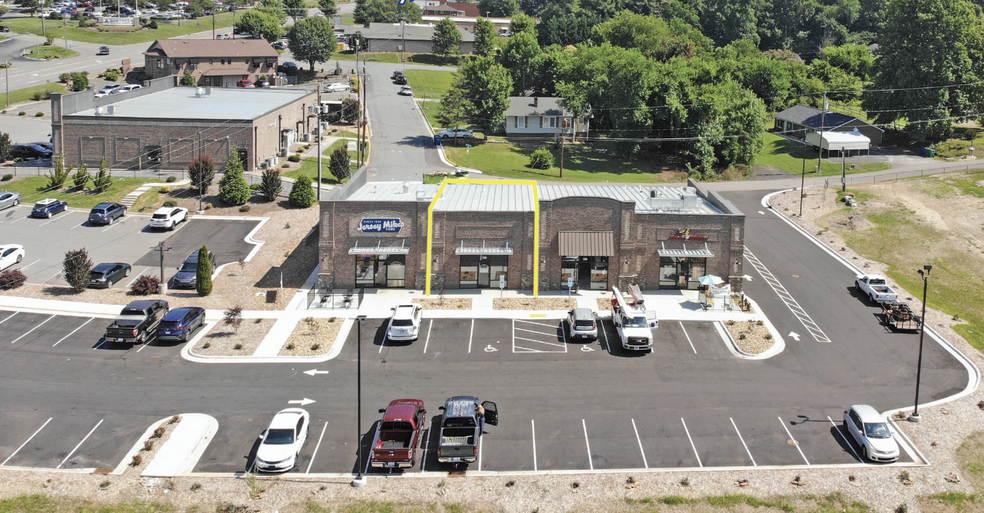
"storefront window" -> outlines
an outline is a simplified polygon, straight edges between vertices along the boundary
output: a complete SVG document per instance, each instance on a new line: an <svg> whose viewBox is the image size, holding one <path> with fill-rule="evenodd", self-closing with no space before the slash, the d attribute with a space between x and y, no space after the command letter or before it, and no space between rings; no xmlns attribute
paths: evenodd
<svg viewBox="0 0 984 513"><path fill-rule="evenodd" d="M568 280L572 278L577 288L596 290L608 290L608 279L609 257L605 256L578 257L574 256L563 256L562 260L561 279L561 288L566 290L568 286Z"/></svg>
<svg viewBox="0 0 984 513"><path fill-rule="evenodd" d="M356 260L356 276L355 283L356 287L379 288L400 288L405 287L405 277L406 255L359 255Z"/></svg>
<svg viewBox="0 0 984 513"><path fill-rule="evenodd" d="M697 289L700 287L699 278L706 274L707 258L661 257L660 261L659 284L660 288Z"/></svg>
<svg viewBox="0 0 984 513"><path fill-rule="evenodd" d="M462 255L460 261L459 288L488 288L492 286L498 287L500 276L507 277L508 267L508 256Z"/></svg>

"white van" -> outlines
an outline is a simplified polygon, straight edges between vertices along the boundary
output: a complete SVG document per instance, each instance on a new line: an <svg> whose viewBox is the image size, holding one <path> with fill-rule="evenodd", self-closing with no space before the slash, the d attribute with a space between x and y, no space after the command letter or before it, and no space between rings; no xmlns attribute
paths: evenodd
<svg viewBox="0 0 984 513"><path fill-rule="evenodd" d="M138 84L129 84L122 87L118 90L119 93L123 93L131 91L142 88L142 85Z"/></svg>

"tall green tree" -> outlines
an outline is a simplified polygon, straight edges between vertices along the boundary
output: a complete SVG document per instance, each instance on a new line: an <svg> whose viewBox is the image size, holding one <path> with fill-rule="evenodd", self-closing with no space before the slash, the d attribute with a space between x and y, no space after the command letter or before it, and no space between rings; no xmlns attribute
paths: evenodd
<svg viewBox="0 0 984 513"><path fill-rule="evenodd" d="M484 15L492 17L510 17L519 12L520 10L519 0L479 0L478 4L480 15Z"/></svg>
<svg viewBox="0 0 984 513"><path fill-rule="evenodd" d="M515 14L510 21L510 31L513 35L525 32L529 32L536 36L536 19L531 16L524 14Z"/></svg>
<svg viewBox="0 0 984 513"><path fill-rule="evenodd" d="M302 19L307 18L307 11L306 0L283 0L284 10L289 17L292 18L295 24Z"/></svg>
<svg viewBox="0 0 984 513"><path fill-rule="evenodd" d="M93 262L89 259L86 249L82 249L69 251L65 254L62 274L65 280L75 292L80 292L86 289L89 284L90 276L90 272L93 266Z"/></svg>
<svg viewBox="0 0 984 513"><path fill-rule="evenodd" d="M350 170L351 162L347 148L343 145L338 148L331 154L329 168L333 176L340 182L344 179L350 177Z"/></svg>
<svg viewBox="0 0 984 513"><path fill-rule="evenodd" d="M212 275L213 271L210 257L210 253L206 245L203 245L198 252L198 256L196 272L196 291L201 296L206 296L210 295L213 289Z"/></svg>
<svg viewBox="0 0 984 513"><path fill-rule="evenodd" d="M72 177L73 184L76 190L82 191L91 179L92 178L85 163L79 163L77 170Z"/></svg>
<svg viewBox="0 0 984 513"><path fill-rule="evenodd" d="M271 14L260 8L255 8L247 11L240 15L235 24L236 30L241 33L260 35L267 41L272 42L280 38L283 33L282 24L274 14Z"/></svg>
<svg viewBox="0 0 984 513"><path fill-rule="evenodd" d="M36 13L41 10L41 5L40 0L18 0L15 4L22 8L22 12L26 12L30 14L31 18Z"/></svg>
<svg viewBox="0 0 984 513"><path fill-rule="evenodd" d="M512 92L512 80L508 70L497 62L491 57L479 57L470 60L459 68L461 84L465 86L464 95L468 102L468 116L473 123L483 128L487 133L493 131L505 121L505 112L509 106L509 97Z"/></svg>
<svg viewBox="0 0 984 513"><path fill-rule="evenodd" d="M510 71L513 79L513 90L523 95L527 92L527 78L532 83L532 78L536 73L538 62L542 52L534 34L528 31L524 31L512 36L503 48L503 62Z"/></svg>
<svg viewBox="0 0 984 513"><path fill-rule="evenodd" d="M338 9L335 0L318 0L318 7L321 12L327 19L332 20L338 13Z"/></svg>
<svg viewBox="0 0 984 513"><path fill-rule="evenodd" d="M422 19L422 10L411 2L401 5L392 0L356 0L356 6L354 12L355 23L367 26L371 23L398 23L402 19L407 23L420 23Z"/></svg>
<svg viewBox="0 0 984 513"><path fill-rule="evenodd" d="M712 42L691 26L675 20L668 21L654 16L644 16L627 11L623 11L615 17L593 28L593 40L599 44L606 41L623 48L636 48L649 58L662 61L677 57L689 58L699 53L709 52L712 47Z"/></svg>
<svg viewBox="0 0 984 513"><path fill-rule="evenodd" d="M467 121L468 117L469 102L465 98L465 86L461 82L461 75L456 75L450 87L446 92L440 103L437 119L441 127L450 128L458 128Z"/></svg>
<svg viewBox="0 0 984 513"><path fill-rule="evenodd" d="M280 26L286 23L288 16L284 8L284 3L280 0L260 0L260 5L254 8L253 10L260 10L277 20Z"/></svg>
<svg viewBox="0 0 984 513"><path fill-rule="evenodd" d="M695 177L701 179L714 178L714 167L724 168L749 164L764 144L763 137L771 119L763 101L733 80L720 83L703 84L694 89L693 102L689 110L688 125L694 129L694 136L700 138L691 142L692 154L697 162Z"/></svg>
<svg viewBox="0 0 984 513"><path fill-rule="evenodd" d="M9 133L0 133L0 163L5 162L11 160L12 152L12 146Z"/></svg>
<svg viewBox="0 0 984 513"><path fill-rule="evenodd" d="M456 23L446 16L436 24L432 37L433 49L433 53L446 59L450 59L455 58L460 55L460 44L462 39L462 35Z"/></svg>
<svg viewBox="0 0 984 513"><path fill-rule="evenodd" d="M227 204L237 206L243 205L247 203L251 195L251 191L247 182L244 176L244 169L239 157L239 153L237 149L233 148L230 152L226 165L225 173L219 182L219 195L221 200Z"/></svg>
<svg viewBox="0 0 984 513"><path fill-rule="evenodd" d="M296 59L309 63L310 69L313 74L315 63L327 62L334 53L337 45L333 29L328 19L320 17L311 17L302 20L294 24L287 35L290 50Z"/></svg>
<svg viewBox="0 0 984 513"><path fill-rule="evenodd" d="M473 49L474 54L480 56L490 56L495 54L496 48L496 29L493 23L484 17L479 17L476 22L474 34L475 38Z"/></svg>
<svg viewBox="0 0 984 513"><path fill-rule="evenodd" d="M953 122L981 112L984 107L984 91L979 83L984 77L984 60L983 19L980 7L963 0L892 0L889 4L885 23L879 35L879 57L873 91L865 95L864 106L878 122L906 121L905 131L919 142L929 138L945 138L951 135Z"/></svg>
<svg viewBox="0 0 984 513"><path fill-rule="evenodd" d="M100 193L104 192L109 189L112 184L112 176L107 164L107 162L104 157L101 161L99 170L93 181L93 188L97 190Z"/></svg>

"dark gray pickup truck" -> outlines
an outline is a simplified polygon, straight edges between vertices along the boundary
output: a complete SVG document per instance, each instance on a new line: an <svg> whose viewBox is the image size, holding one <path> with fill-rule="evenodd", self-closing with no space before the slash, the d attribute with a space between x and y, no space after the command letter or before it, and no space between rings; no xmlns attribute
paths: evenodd
<svg viewBox="0 0 984 513"><path fill-rule="evenodd" d="M487 401L480 403L478 398L470 396L456 396L447 400L444 406L439 408L444 411L441 419L440 430L440 440L438 448L438 461L442 463L453 463L457 464L472 463L476 461L478 456L478 445L482 432L482 425L479 415L479 404L484 410L485 425L497 425L498 417L497 407L494 402Z"/></svg>
<svg viewBox="0 0 984 513"><path fill-rule="evenodd" d="M159 325L169 310L168 303L162 300L140 300L129 303L107 328L104 338L107 342L122 343L144 343L156 337Z"/></svg>

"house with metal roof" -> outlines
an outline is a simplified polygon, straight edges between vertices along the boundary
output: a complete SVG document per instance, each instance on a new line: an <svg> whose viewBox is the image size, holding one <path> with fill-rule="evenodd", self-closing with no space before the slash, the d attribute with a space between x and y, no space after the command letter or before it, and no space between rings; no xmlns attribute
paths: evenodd
<svg viewBox="0 0 984 513"><path fill-rule="evenodd" d="M187 72L191 73L197 85L217 87L235 87L239 80L257 81L262 76L270 77L275 76L279 55L265 40L249 39L229 39L225 40L203 39L163 39L154 41L144 53L144 72L152 79L172 75L182 76Z"/></svg>
<svg viewBox="0 0 984 513"><path fill-rule="evenodd" d="M369 182L364 168L343 187L334 189L321 201L320 282L329 288L425 288L429 271L431 291L446 289L496 288L502 279L508 289L565 290L570 282L577 288L603 290L635 283L646 289L697 289L700 277L712 273L730 282L733 290L741 290L744 215L716 193L692 182L686 187L668 187L617 185L549 185L532 182L455 180L441 185L416 182Z"/></svg>
<svg viewBox="0 0 984 513"><path fill-rule="evenodd" d="M510 104L505 113L506 118L503 126L506 134L512 136L524 136L536 138L557 139L563 133L567 138L571 138L578 134L584 134L587 129L587 118L577 117L561 105L563 98L551 97L509 97Z"/></svg>
<svg viewBox="0 0 984 513"><path fill-rule="evenodd" d="M367 27L346 27L345 36L360 35L366 40L366 46L362 51L375 52L397 52L404 51L408 53L433 53L433 46L434 24L400 24L372 23ZM459 47L460 53L466 55L472 53L475 39L474 33L464 30L459 24L458 29L462 36Z"/></svg>
<svg viewBox="0 0 984 513"><path fill-rule="evenodd" d="M853 116L819 109L806 105L799 104L793 106L774 115L775 123L774 132L806 141L807 134L811 132L849 132L856 131L868 138L872 145L879 146L882 141L884 129Z"/></svg>

